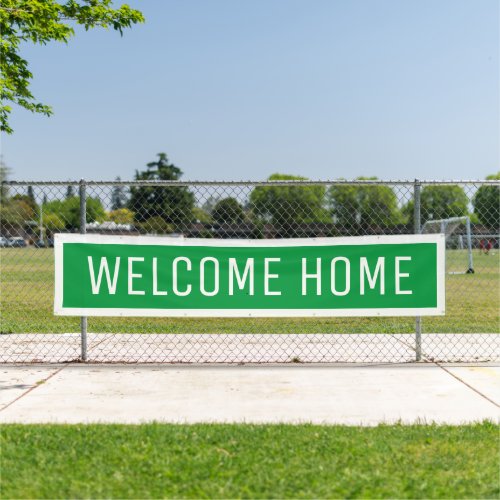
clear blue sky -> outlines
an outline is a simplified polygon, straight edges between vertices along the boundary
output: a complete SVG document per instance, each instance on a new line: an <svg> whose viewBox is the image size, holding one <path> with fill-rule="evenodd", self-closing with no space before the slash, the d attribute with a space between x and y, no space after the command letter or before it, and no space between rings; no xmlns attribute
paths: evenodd
<svg viewBox="0 0 500 500"><path fill-rule="evenodd" d="M15 179L25 180L110 179L129 179L161 150L184 171L184 180L260 180L275 172L298 174L315 179L352 178L361 175L375 175L383 179L448 178L480 178L499 170L499 0L133 0L126 2L144 12L146 23L125 32L123 38L113 31L79 31L67 46L58 43L43 47L27 46L24 51L35 76L33 91L40 100L53 106L55 115L47 119L15 108L12 118L15 135L2 137L2 154Z"/></svg>

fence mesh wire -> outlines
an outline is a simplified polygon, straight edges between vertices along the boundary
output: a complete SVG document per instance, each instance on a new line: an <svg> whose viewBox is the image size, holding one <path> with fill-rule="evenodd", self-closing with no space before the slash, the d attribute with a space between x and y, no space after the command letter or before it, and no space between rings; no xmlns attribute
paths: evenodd
<svg viewBox="0 0 500 500"><path fill-rule="evenodd" d="M80 318L53 316L54 273L53 234L64 232L80 232L80 190L85 187L87 233L122 235L182 235L188 238L239 238L249 239L300 238L369 235L411 234L424 228L435 233L453 227L446 235L446 316L422 318L420 322L422 359L442 361L487 361L500 359L500 266L499 239L500 183L496 181L421 182L341 181L329 182L205 183L144 181L140 182L87 182L83 183L9 182L2 184L0 211L1 362L67 362L81 359ZM416 317L347 318L127 318L88 317L87 361L100 362L177 362L192 363L215 362L407 362L416 360ZM414 226L417 212L421 227Z"/></svg>

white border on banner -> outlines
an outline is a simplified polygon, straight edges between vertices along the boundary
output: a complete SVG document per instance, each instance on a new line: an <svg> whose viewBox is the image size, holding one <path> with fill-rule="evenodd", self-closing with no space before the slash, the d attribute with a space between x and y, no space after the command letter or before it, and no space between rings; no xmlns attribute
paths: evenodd
<svg viewBox="0 0 500 500"><path fill-rule="evenodd" d="M413 316L436 316L445 314L445 234L393 235L386 235L320 238L265 239L258 240L242 239L201 239L178 237L152 236L129 236L86 234L73 234L63 233L54 235L55 280L54 314L63 316L140 317L264 317L364 317ZM63 273L63 243L148 245L222 247L286 247L337 246L350 245L435 243L437 254L437 305L433 308L382 308L344 309L169 309L115 308L65 308L62 303Z"/></svg>

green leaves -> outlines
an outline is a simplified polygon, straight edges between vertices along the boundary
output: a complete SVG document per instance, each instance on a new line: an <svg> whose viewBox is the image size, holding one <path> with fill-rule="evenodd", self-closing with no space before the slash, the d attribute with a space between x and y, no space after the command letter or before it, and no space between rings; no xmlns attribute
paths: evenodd
<svg viewBox="0 0 500 500"><path fill-rule="evenodd" d="M13 132L8 119L12 109L8 102L13 103L30 111L50 116L52 112L51 107L36 101L29 88L33 76L28 67L28 62L19 55L20 42L30 42L44 45L51 41L55 41L67 43L74 34L73 24L82 25L86 30L96 27L111 28L123 34L123 29L144 21L143 15L125 4L117 8L112 8L112 0L70 0L63 2L52 0L3 0L0 9L0 73L0 130L9 133Z"/></svg>
<svg viewBox="0 0 500 500"><path fill-rule="evenodd" d="M155 218L160 217L177 231L183 231L193 220L194 195L187 187L179 186L137 186L130 189L131 196L127 207L135 213L135 221L141 224L146 231L155 231L159 226L159 221ZM147 170L141 171L136 171L135 180L158 181L178 181L182 175L181 169L170 163L165 153L158 153L158 160L147 164ZM151 228L148 227L148 220L151 220ZM162 231L167 230L162 225Z"/></svg>
<svg viewBox="0 0 500 500"><path fill-rule="evenodd" d="M441 186L438 185L434 186L426 186L422 191L421 198L422 216L422 220L438 220L453 217L465 216L468 212L467 203L468 205L468 199L462 187L457 185Z"/></svg>
<svg viewBox="0 0 500 500"><path fill-rule="evenodd" d="M319 223L330 223L330 216L324 205L325 187L321 185L300 186L288 185L271 186L257 186L250 195L250 204L256 215L266 221L272 222L285 235L293 233L292 228L298 224ZM303 177L283 174L273 174L267 180L272 181L307 180Z"/></svg>
<svg viewBox="0 0 500 500"><path fill-rule="evenodd" d="M217 202L212 213L212 218L215 223L222 224L240 224L244 222L246 217L242 206L235 198L227 197Z"/></svg>
<svg viewBox="0 0 500 500"><path fill-rule="evenodd" d="M67 197L65 200L53 200L42 206L44 214L56 214L64 223L64 227L68 230L75 229L80 226L80 198L77 196ZM106 220L107 216L101 201L97 198L88 197L86 201L87 210L86 219L87 223L94 222L101 222Z"/></svg>
<svg viewBox="0 0 500 500"><path fill-rule="evenodd" d="M397 196L391 187L377 184L371 185L359 185L339 184L330 186L327 195L328 204L336 223L343 227L353 230L367 227L371 225L386 227L402 223L403 219L398 207ZM377 180L377 177L358 177L358 180Z"/></svg>
<svg viewBox="0 0 500 500"><path fill-rule="evenodd" d="M500 186L496 185L483 185L478 190L473 199L474 212L478 217L479 221L493 231L498 231L500 227ZM499 173L488 176L486 180L500 180L500 171Z"/></svg>

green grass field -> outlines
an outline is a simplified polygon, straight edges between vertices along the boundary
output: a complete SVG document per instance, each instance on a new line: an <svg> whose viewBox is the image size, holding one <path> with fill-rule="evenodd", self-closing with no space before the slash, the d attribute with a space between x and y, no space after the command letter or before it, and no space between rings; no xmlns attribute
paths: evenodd
<svg viewBox="0 0 500 500"><path fill-rule="evenodd" d="M89 332L164 333L301 333L412 333L416 324L414 318L294 318L233 319L213 318L209 319L161 318L89 318ZM0 285L2 316L1 329L2 333L23 332L58 333L79 331L79 318L55 317L53 311L53 249L20 248L20 249L0 249L0 266L1 272ZM474 251L476 274L446 275L446 316L423 318L423 330L427 332L453 333L458 332L500 332L499 308L500 304L500 253L484 255ZM448 270L456 271L467 267L467 256L465 251L451 250L446 252Z"/></svg>
<svg viewBox="0 0 500 500"><path fill-rule="evenodd" d="M491 423L456 427L431 425L358 427L297 425L196 425L190 426L151 424L139 426L107 425L4 425L1 429L1 498L498 498L500 494L498 441L499 427Z"/></svg>

